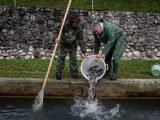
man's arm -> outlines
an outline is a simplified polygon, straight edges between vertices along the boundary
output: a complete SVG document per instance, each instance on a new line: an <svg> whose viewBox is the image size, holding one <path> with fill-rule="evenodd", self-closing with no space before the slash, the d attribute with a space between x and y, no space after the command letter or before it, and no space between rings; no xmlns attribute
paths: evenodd
<svg viewBox="0 0 160 120"><path fill-rule="evenodd" d="M83 35L82 30L79 30L78 34L77 35L78 44L80 47L80 49L83 54L87 52L86 50L86 46L84 42L84 38Z"/></svg>
<svg viewBox="0 0 160 120"><path fill-rule="evenodd" d="M97 54L99 53L100 47L100 42L95 34L94 35L94 39L95 37L94 44L94 53Z"/></svg>

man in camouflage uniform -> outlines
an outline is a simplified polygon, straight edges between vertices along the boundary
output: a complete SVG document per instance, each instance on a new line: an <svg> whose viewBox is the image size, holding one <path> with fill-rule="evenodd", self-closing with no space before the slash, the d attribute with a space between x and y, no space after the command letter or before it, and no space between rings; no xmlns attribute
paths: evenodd
<svg viewBox="0 0 160 120"><path fill-rule="evenodd" d="M62 78L62 72L64 68L65 64L65 59L68 53L69 53L69 59L70 57L69 63L71 75L72 78L77 79L78 79L78 75L77 60L76 54L77 52L77 45L79 45L81 49L82 55L84 58L87 55L85 45L84 45L82 29L80 27L80 17L76 14L71 14L68 22L64 27L61 38L60 48L60 52L57 63L56 68L56 78L57 80L61 80ZM56 38L55 42L59 44L60 40L59 40Z"/></svg>

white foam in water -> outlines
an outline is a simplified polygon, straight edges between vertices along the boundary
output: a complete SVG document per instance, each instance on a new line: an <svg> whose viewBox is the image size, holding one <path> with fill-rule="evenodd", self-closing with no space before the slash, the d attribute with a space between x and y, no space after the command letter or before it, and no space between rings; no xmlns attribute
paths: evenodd
<svg viewBox="0 0 160 120"><path fill-rule="evenodd" d="M79 98L80 99L75 99L75 104L72 106L71 107L72 115L75 116L79 116L81 118L88 118L94 120L114 120L112 119L117 120L115 119L120 118L120 116L119 111L120 107L121 106L117 105L113 108L109 110L106 110L100 103L97 99L95 101L89 102L88 100L84 100Z"/></svg>
<svg viewBox="0 0 160 120"><path fill-rule="evenodd" d="M90 118L92 120L113 120L113 119L115 120L120 117L119 111L120 105L115 105L117 106L107 111L100 103L95 97L96 96L95 93L95 86L97 81L96 80L97 75L95 67L96 69L97 67L95 66L88 70L91 79L87 82L89 82L88 97L85 101L85 99L79 99L81 98L75 99L73 100L75 100L75 104L72 106L71 107L72 115L74 116L78 116L82 118ZM98 70L97 70L98 72L100 71Z"/></svg>

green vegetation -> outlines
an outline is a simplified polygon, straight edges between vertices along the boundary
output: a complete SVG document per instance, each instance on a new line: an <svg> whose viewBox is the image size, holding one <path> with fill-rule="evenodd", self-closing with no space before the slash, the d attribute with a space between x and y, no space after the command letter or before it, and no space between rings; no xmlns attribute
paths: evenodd
<svg viewBox="0 0 160 120"><path fill-rule="evenodd" d="M31 60L22 60L19 59L15 60L0 60L0 77L26 78L44 78L48 67L49 61L50 60L41 60L37 59ZM151 69L152 65L156 63L160 64L160 61L152 60L123 60L120 62L119 77L119 78L130 79L160 79L160 75L159 77L153 77L151 74ZM70 78L70 72L68 62L67 60L66 63L65 68L63 74L63 78ZM49 78L55 78L55 68L56 60L54 60L53 63L52 68L49 75ZM80 66L81 62L82 61L78 61L78 65ZM81 74L80 73L82 79L83 78Z"/></svg>
<svg viewBox="0 0 160 120"><path fill-rule="evenodd" d="M106 10L123 11L134 11L151 12L160 12L160 0L94 0L94 8L97 10ZM58 9L65 9L68 3L68 0L16 0L17 2L17 6L37 7L57 8ZM91 5L92 0L72 0L71 8L80 9L90 9L92 8ZM4 6L8 6L8 5L12 6L13 4L13 0L1 0L0 3L0 5Z"/></svg>

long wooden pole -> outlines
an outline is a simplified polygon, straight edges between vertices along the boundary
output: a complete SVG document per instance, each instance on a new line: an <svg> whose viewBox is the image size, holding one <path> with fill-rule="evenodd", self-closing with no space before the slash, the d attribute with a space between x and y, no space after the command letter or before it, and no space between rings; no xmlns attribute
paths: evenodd
<svg viewBox="0 0 160 120"><path fill-rule="evenodd" d="M58 45L58 44L57 42L54 48L50 62L48 68L45 78L42 89L44 89L45 86L47 81L48 77L52 64L54 56L55 56ZM63 20L58 36L58 40L60 40L62 32L66 19L68 13L72 0L69 0L69 2L66 10L65 15L63 19Z"/></svg>

